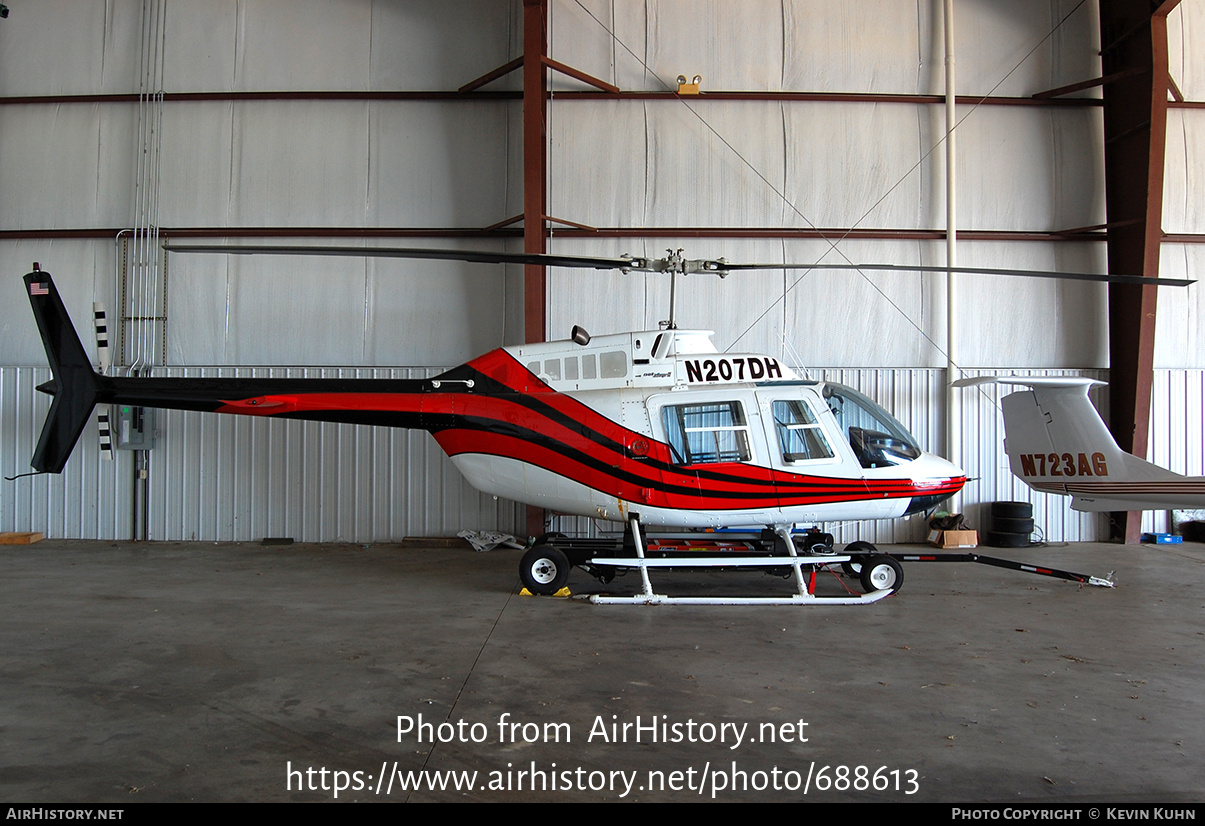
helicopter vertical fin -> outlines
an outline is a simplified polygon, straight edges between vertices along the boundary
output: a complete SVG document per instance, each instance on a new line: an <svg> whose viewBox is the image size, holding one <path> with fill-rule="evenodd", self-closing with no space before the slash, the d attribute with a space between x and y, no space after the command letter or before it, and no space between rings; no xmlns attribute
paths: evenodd
<svg viewBox="0 0 1205 826"><path fill-rule="evenodd" d="M31 464L36 471L58 473L62 471L103 390L105 378L96 373L73 326L50 274L42 271L34 264L34 271L24 275L24 282L52 372L52 380L40 386L39 390L52 394L54 398L42 430Z"/></svg>

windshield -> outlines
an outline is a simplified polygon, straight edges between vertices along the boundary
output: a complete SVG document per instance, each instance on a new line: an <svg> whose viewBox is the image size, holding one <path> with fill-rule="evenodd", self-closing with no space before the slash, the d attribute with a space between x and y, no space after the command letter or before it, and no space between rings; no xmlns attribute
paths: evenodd
<svg viewBox="0 0 1205 826"><path fill-rule="evenodd" d="M852 388L843 385L830 383L825 386L823 396L862 466L866 468L886 467L903 464L920 456L921 452L914 439L894 417L878 404Z"/></svg>

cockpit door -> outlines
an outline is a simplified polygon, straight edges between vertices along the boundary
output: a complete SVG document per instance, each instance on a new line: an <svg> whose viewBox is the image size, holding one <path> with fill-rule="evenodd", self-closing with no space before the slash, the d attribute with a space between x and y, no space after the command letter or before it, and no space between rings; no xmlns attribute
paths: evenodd
<svg viewBox="0 0 1205 826"><path fill-rule="evenodd" d="M752 390L736 388L715 389L657 394L648 399L648 413L654 437L669 448L669 466L663 473L666 484L699 491L699 507L721 507L715 502L719 492L733 486L765 486L768 473L768 451L758 403Z"/></svg>
<svg viewBox="0 0 1205 826"><path fill-rule="evenodd" d="M798 474L856 477L862 475L850 449L833 423L831 414L818 394L810 386L758 389L757 394L766 440L770 449L772 467Z"/></svg>

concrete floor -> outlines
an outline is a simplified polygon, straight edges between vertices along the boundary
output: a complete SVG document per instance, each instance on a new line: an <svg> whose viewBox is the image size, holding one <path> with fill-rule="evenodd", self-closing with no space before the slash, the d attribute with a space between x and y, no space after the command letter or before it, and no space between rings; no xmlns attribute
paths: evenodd
<svg viewBox="0 0 1205 826"><path fill-rule="evenodd" d="M805 799L862 801L1199 802L1205 799L1205 546L1133 547L1087 544L993 553L1098 575L1117 570L1117 589L1094 588L976 565L907 564L902 593L874 605L850 607L629 607L517 596L518 551L414 550L395 546L150 544L45 541L32 546L0 546L0 744L0 799L46 802L225 801L312 801L341 800L703 800L714 799L780 801ZM402 791L394 771L476 771L477 791ZM665 592L776 584L762 574L661 574ZM604 740L602 726L663 722L673 742ZM840 789L842 767L869 766L890 789ZM422 714L426 741L397 731ZM575 570L570 587L589 592L596 583Z"/></svg>

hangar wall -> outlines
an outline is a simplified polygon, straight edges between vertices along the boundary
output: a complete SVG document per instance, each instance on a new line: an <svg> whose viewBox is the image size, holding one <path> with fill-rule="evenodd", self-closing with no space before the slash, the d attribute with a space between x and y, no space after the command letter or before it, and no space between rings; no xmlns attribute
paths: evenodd
<svg viewBox="0 0 1205 826"><path fill-rule="evenodd" d="M692 257L725 256L735 261L944 263L944 242L891 237L841 239L843 228L888 233L944 227L943 104L902 100L740 101L678 98L607 103L554 98L550 107L550 213L593 226L836 228L820 239L677 238L585 240L574 236L549 245L553 251L648 254L683 245ZM663 3L602 5L607 14L569 2L553 5L551 54L626 89L664 91L679 74L703 76L703 91L739 90L924 95L944 93L941 3L767 3ZM945 366L944 276L816 272L784 294L782 272L693 285L680 314L716 331L720 349L777 303L740 341L741 348L781 353L785 338L812 366ZM1100 114L1095 106L958 106L959 229L1045 232L1104 223ZM1018 283L966 278L958 348L967 367L1102 367L1107 362L1104 288L1090 284ZM958 3L956 29L959 95L1024 96L1099 75L1095 10L1087 3L1047 40L1042 40L1077 4L1041 1L1005 5L989 2ZM579 322L591 330L619 317L625 325L648 326L664 316L668 286L644 275L637 302L628 300L634 278L617 275L599 285L607 299L584 309L575 302L579 275L553 275L549 317L554 335ZM1104 243L965 241L958 252L963 265L1104 271ZM567 38L609 27L625 45L608 55L576 54ZM1057 330L1070 318L1081 328L1068 337L1016 335L1019 328ZM1001 314L976 298L995 295L1025 315ZM860 323L872 310L873 336Z"/></svg>
<svg viewBox="0 0 1205 826"><path fill-rule="evenodd" d="M434 100L373 98L377 92L451 90L516 56L522 47L519 3L254 0L217 4L14 0L0 30L0 267L15 277L35 260L54 273L75 319L88 318L92 297L116 294L114 231L134 223L138 104L131 100L13 101L14 97L137 94L145 8L164 13L163 90L218 93L213 100L168 101L162 108L162 228L291 228L305 238L355 230L372 245L396 230L486 227L522 211L519 102L489 98ZM906 234L944 225L943 105L909 100L708 100L574 97L585 86L556 73L548 114L548 210L554 217L601 228L662 227L654 238L553 229L550 252L660 254L666 247L739 261L807 263L834 260L944 263L944 242ZM521 274L453 263L172 256L167 265L166 363L173 369L305 370L430 371L522 338ZM163 421L164 448L152 452L152 538L253 539L266 535L363 541L468 528L518 530L520 511L469 489L425 435L271 422L215 423L191 414L172 414ZM940 2L552 0L549 56L631 91L664 91L679 74L703 76L703 91L943 94ZM937 275L772 271L758 275L694 281L681 299L680 323L715 330L718 347L771 352L818 375L838 375L886 403L929 449L941 449L946 285ZM959 224L981 235L958 246L962 265L1103 271L1104 242L1037 236L1104 223L1100 110L1092 105L998 105L959 105ZM1108 359L1103 286L969 277L959 287L956 344L963 369L1104 373ZM1096 4L1061 0L957 3L958 94L1023 97L1099 75ZM85 443L60 479L20 479L0 501L0 528L73 536L124 536L131 475L127 456L103 465ZM651 276L549 271L548 336L561 338L575 322L597 333L653 326L665 316L669 285ZM10 277L0 312L0 437L5 475L24 471L46 404L31 392L45 362L25 303ZM1034 497L1005 471L995 399L979 394L962 405L963 465L981 481L966 488L960 504L975 520L979 503L1001 498L1035 499L1054 540L1103 538L1103 518L1074 515L1058 497ZM1199 108L1173 108L1169 120L1164 222L1167 233L1205 233L1191 194L1205 159ZM1202 364L1196 344L1201 299L1195 291L1161 295L1156 365L1191 382ZM1191 1L1172 14L1172 73L1188 101L1205 99L1205 70L1190 48L1205 14ZM1164 274L1193 273L1202 247L1190 238L1164 244ZM845 527L844 538L917 539L919 523ZM1201 399L1184 393L1174 413L1152 417L1152 430L1181 420L1200 431ZM874 237L750 237L751 230L856 229ZM504 238L440 238L431 245L505 246ZM269 100L221 99L224 92L263 92ZM729 228L728 237L700 237L690 229ZM488 89L517 89L519 79L507 76Z"/></svg>
<svg viewBox="0 0 1205 826"><path fill-rule="evenodd" d="M462 101L373 99L378 90L445 91L506 61L522 44L511 4L467 2L183 2L14 0L0 32L0 258L7 299L0 313L0 436L5 476L25 471L49 402L32 388L48 377L38 337L16 277L37 261L54 276L90 352L94 345L88 325L94 297L119 306L115 233L135 223L144 27L162 13L162 89L170 94L214 93L214 99L169 99L162 106L159 226L166 228L300 228L301 235L488 225L521 208L521 191L512 183L513 103L488 99ZM304 375L427 374L522 337L521 276L454 264L414 265L380 260L246 259L172 255L166 263L167 319L162 349L171 371ZM155 539L244 540L286 535L303 540L371 541L414 535L450 535L467 528L517 530L523 520L520 506L482 495L466 483L426 433L294 423L232 421L172 412L159 419L160 445L149 453L148 536ZM96 430L90 426L62 476L18 479L0 499L0 530L41 530L52 536L129 538L134 469L129 452L118 451L114 462L98 460ZM262 93L267 99L238 99L238 93Z"/></svg>

